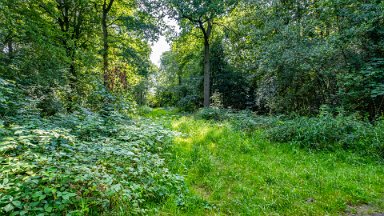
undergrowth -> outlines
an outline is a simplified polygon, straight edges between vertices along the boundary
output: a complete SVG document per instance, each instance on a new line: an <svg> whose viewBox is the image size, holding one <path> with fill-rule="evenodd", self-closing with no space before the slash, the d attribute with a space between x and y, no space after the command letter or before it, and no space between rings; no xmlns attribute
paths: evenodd
<svg viewBox="0 0 384 216"><path fill-rule="evenodd" d="M346 115L342 112L335 115L329 112L325 108L317 117L295 116L297 117L279 116L260 116L248 111L242 111L238 112L222 109L210 108L201 110L195 115L197 119L201 119L221 122L226 121L230 122L232 127L238 130L245 132L252 133L257 130L261 129L265 130L264 136L272 142L289 143L316 150L335 150L339 149L357 152L364 155L374 157L380 159L384 159L384 120L380 119L373 123L359 119L359 117L352 115Z"/></svg>
<svg viewBox="0 0 384 216"><path fill-rule="evenodd" d="M170 196L181 196L185 190L183 178L170 172L167 168L165 162L173 132L159 125L147 120L134 120L117 112L112 111L97 113L85 109L81 109L71 114L62 114L43 118L31 99L24 97L17 97L20 93L16 86L4 81L0 87L2 111L0 115L0 215L99 215L106 211L110 214L147 214L149 205L162 202Z"/></svg>
<svg viewBox="0 0 384 216"><path fill-rule="evenodd" d="M292 142L308 148L322 150L331 150L340 149L352 151L380 158L384 158L384 121L377 121L374 126L370 123L358 120L352 116L345 116L339 115L335 117L328 115L320 115L322 116L312 118L308 117L298 117L294 119L282 121L267 131L267 136L271 141L280 142Z"/></svg>
<svg viewBox="0 0 384 216"><path fill-rule="evenodd" d="M335 116L325 111L316 117L259 116L249 111L236 111L212 108L201 110L197 113L180 116L175 109L152 109L144 106L137 111L143 118L137 118L107 107L99 112L93 112L83 107L72 113L60 113L49 116L41 113L38 99L28 97L26 91L0 78L0 215L103 215L194 214L256 214L285 213L334 214L345 210L348 205L373 203L381 209L379 203L382 185L380 180L383 172L377 159L384 158L384 121L377 121L373 124L341 113ZM316 202L313 206L306 203ZM361 177L368 176L368 180Z"/></svg>

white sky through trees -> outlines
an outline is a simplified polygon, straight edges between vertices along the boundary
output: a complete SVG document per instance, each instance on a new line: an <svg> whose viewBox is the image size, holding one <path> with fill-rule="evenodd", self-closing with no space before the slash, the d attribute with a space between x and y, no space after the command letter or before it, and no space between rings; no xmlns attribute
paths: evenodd
<svg viewBox="0 0 384 216"><path fill-rule="evenodd" d="M150 58L153 63L158 66L160 66L160 61L161 55L165 52L170 50L170 45L166 40L164 36L161 36L157 42L153 44L151 48L152 48L152 52Z"/></svg>
<svg viewBox="0 0 384 216"><path fill-rule="evenodd" d="M165 52L170 50L170 44L167 42L165 37L164 36L160 36L158 41L151 46L152 50L150 57L150 58L152 62L153 63L159 67L160 65L160 63L161 55ZM173 20L166 18L165 21L167 24L168 25L174 28L176 32L180 32L179 26L175 20Z"/></svg>

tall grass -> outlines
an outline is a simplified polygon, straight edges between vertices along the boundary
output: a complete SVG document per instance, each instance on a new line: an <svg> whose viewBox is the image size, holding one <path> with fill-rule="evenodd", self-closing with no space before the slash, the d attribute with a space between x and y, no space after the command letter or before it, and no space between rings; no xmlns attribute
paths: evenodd
<svg viewBox="0 0 384 216"><path fill-rule="evenodd" d="M249 112L232 112L228 110L214 110L218 114L225 113L225 117L221 116L206 121L200 113L195 116L172 117L160 119L174 130L180 132L179 136L174 139L173 152L168 161L171 172L183 175L193 197L186 196L181 199L172 199L160 208L160 215L329 215L356 214L356 208L363 206L372 213L377 212L383 212L384 206L382 194L384 193L384 170L381 163L375 159L352 152L344 151L341 146L330 151L313 151L308 148L303 148L296 144L288 145L269 141L274 137L269 137L268 131L278 127L283 130L282 126L293 120L285 120L281 117L257 116ZM379 130L379 125L370 126ZM291 142L293 136L286 141ZM362 127L369 123L362 123Z"/></svg>
<svg viewBox="0 0 384 216"><path fill-rule="evenodd" d="M260 129L265 129L265 137L274 142L296 144L303 147L318 150L337 150L337 149L357 152L366 155L383 159L384 157L384 120L379 120L374 123L362 120L354 115L346 115L341 112L335 116L324 109L318 116L314 117L296 116L297 117L259 116L249 111L233 112L235 111L210 108L200 110L196 115L196 119L203 119L213 121L230 121L232 127L241 131L251 133Z"/></svg>

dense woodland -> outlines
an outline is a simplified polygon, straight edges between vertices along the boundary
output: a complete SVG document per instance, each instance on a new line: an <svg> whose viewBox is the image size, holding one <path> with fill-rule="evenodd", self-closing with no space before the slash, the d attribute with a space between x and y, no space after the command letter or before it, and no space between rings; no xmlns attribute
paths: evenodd
<svg viewBox="0 0 384 216"><path fill-rule="evenodd" d="M81 0L0 0L0 215L215 215L369 215L384 212L384 120L384 2L379 0ZM162 55L160 68L150 61L151 45L162 35L166 36L172 48ZM177 21L178 26L169 25L169 20Z"/></svg>
<svg viewBox="0 0 384 216"><path fill-rule="evenodd" d="M225 107L240 109L248 108L259 113L295 113L307 115L317 114L322 104L335 108L340 107L349 112L358 112L369 115L373 119L380 116L383 111L383 8L382 1L289 1L246 1L237 3L236 7L223 14L204 14L202 21L212 25L211 35L209 40L211 69L210 96L216 95L217 100ZM202 105L202 84L203 66L202 61L204 42L200 28L187 28L196 25L187 19L182 19L183 34L173 41L172 50L163 56L160 74L162 80L157 103L161 105L175 105L188 109L196 109ZM200 12L195 15L197 20L200 16Z"/></svg>

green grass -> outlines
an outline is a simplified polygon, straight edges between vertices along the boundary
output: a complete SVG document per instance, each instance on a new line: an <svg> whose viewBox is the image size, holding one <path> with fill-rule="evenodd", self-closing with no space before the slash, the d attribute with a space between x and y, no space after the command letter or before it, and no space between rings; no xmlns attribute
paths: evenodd
<svg viewBox="0 0 384 216"><path fill-rule="evenodd" d="M264 138L262 129L248 134L233 128L229 122L214 122L196 119L192 116L176 117L173 112L171 118L160 118L158 113L167 115L164 110L156 110L152 113L155 118L174 130L183 133L174 140L173 153L168 162L173 172L184 176L190 191L189 197L184 197L180 209L180 198L172 198L160 208L161 215L336 215L353 213L355 208L364 206L366 212L384 212L384 167L381 162L352 153L340 150L336 151L313 151L288 144L271 143ZM147 116L153 115L149 112Z"/></svg>

